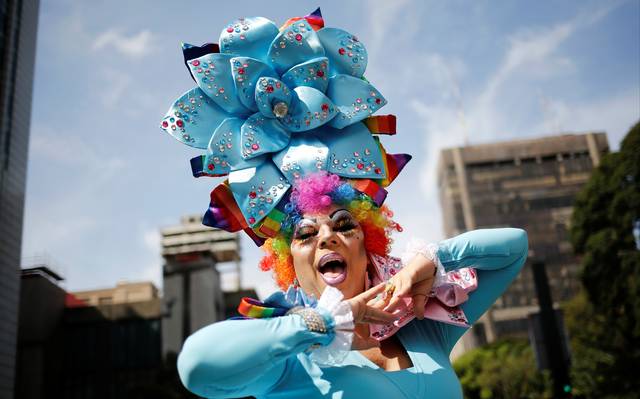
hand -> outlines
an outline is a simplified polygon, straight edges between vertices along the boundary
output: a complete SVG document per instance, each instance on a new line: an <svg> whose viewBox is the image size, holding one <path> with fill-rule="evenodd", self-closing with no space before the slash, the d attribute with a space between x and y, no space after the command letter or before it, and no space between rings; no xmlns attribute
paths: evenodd
<svg viewBox="0 0 640 399"><path fill-rule="evenodd" d="M362 323L383 324L393 323L396 317L389 312L380 309L380 302L377 296L383 292L385 288L385 283L381 283L354 297L345 301L351 306L354 322L354 324Z"/></svg>
<svg viewBox="0 0 640 399"><path fill-rule="evenodd" d="M393 312L399 307L402 298L411 297L413 305L413 311L416 318L422 320L424 317L424 309L430 292L435 281L436 266L433 261L421 254L417 254L404 268L389 280L395 287L392 298L384 309L386 312Z"/></svg>
<svg viewBox="0 0 640 399"><path fill-rule="evenodd" d="M347 300L352 310L354 324L368 323L369 324L388 324L394 322L396 318L393 314L380 309L383 302L379 300L378 295L384 291L385 287L385 283L381 283L358 295ZM357 350L369 349L380 345L378 341L368 336L364 337L359 334L354 330L352 349Z"/></svg>

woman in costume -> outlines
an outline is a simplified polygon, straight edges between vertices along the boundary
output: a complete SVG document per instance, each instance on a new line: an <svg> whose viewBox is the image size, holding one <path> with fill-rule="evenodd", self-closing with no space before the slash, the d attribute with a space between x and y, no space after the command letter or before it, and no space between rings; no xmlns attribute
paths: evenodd
<svg viewBox="0 0 640 399"><path fill-rule="evenodd" d="M527 233L518 229L475 230L434 245L412 240L402 260L389 257L391 232L402 230L383 203L387 188L411 157L405 154L386 154L377 135L395 134L395 116L372 116L387 101L363 76L367 61L366 50L354 35L336 28L325 28L319 10L303 18L292 18L280 28L264 17L243 18L224 27L218 45L183 46L185 63L198 86L181 96L172 106L160 126L182 143L208 151L190 161L194 176L229 176L212 191L210 204L203 223L230 231L244 231L267 252L260 267L271 271L282 290L261 302L245 298L238 309L244 318L216 323L200 330L187 339L178 359L178 370L185 386L202 397L315 398L463 397L460 385L449 361L449 353L459 338L493 303L516 276L527 258Z"/></svg>

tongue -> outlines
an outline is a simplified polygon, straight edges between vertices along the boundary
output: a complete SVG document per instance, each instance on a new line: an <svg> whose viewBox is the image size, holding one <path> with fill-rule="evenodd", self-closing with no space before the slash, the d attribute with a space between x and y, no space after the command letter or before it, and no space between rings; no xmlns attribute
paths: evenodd
<svg viewBox="0 0 640 399"><path fill-rule="evenodd" d="M324 267L323 266L322 274L327 277L332 278L334 278L338 276L344 272L344 267L341 265L328 265Z"/></svg>

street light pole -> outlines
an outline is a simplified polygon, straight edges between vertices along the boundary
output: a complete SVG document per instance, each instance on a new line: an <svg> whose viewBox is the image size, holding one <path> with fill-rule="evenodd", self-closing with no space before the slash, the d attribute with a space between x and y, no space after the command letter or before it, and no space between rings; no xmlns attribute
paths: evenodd
<svg viewBox="0 0 640 399"><path fill-rule="evenodd" d="M559 330L554 309L550 291L544 261L537 260L533 262L532 266L535 286L540 310L540 319L545 351L553 380L554 392L554 398L571 398L571 387L569 375L569 366L564 355L562 335Z"/></svg>

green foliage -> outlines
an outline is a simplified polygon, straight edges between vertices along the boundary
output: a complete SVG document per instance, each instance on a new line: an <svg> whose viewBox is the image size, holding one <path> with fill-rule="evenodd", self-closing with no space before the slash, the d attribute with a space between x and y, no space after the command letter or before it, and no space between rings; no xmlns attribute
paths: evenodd
<svg viewBox="0 0 640 399"><path fill-rule="evenodd" d="M567 327L571 338L573 360L572 373L574 389L579 396L589 398L614 398L636 397L640 391L640 381L637 377L637 367L640 363L640 251L636 250L632 230L633 221L640 218L640 123L634 126L625 138L619 152L604 156L600 165L593 173L588 183L577 198L572 218L571 239L577 253L582 256L582 269L581 278L585 292L566 304L565 314Z"/></svg>
<svg viewBox="0 0 640 399"><path fill-rule="evenodd" d="M638 291L630 293L628 289L638 285L630 284L623 273L637 272L637 253L632 232L632 222L640 217L640 122L632 128L622 143L620 152L608 154L603 158L600 166L594 170L588 183L577 197L572 218L571 239L577 253L583 255L583 266L582 279L590 300L595 305L597 310L604 310L618 306Z"/></svg>
<svg viewBox="0 0 640 399"><path fill-rule="evenodd" d="M601 338L607 334L607 325L604 315L596 313L587 298L586 294L582 292L564 305L565 324L570 337L570 344L572 352L572 358L571 379L575 397L596 398L605 397L610 387L607 387L610 371L615 365L615 357L602 346Z"/></svg>
<svg viewBox="0 0 640 399"><path fill-rule="evenodd" d="M552 398L552 387L548 374L537 371L533 352L527 339L504 339L468 352L455 361L453 365L462 385L465 397L472 399L531 398Z"/></svg>

